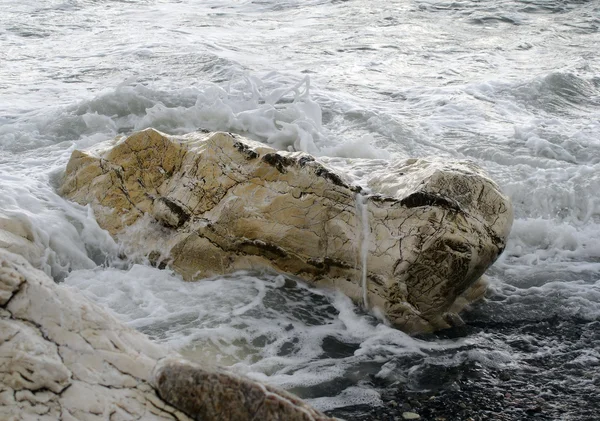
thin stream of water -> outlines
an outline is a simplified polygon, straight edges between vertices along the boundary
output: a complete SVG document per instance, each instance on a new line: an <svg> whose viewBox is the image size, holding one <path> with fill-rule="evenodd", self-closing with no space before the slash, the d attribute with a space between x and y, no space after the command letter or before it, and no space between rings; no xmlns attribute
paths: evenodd
<svg viewBox="0 0 600 421"><path fill-rule="evenodd" d="M368 197L360 192L356 194L356 200L357 218L360 224L360 234L357 235L360 260L361 276L360 284L362 288L363 307L369 310L367 277L368 269L368 253L370 238L370 232L368 212Z"/></svg>

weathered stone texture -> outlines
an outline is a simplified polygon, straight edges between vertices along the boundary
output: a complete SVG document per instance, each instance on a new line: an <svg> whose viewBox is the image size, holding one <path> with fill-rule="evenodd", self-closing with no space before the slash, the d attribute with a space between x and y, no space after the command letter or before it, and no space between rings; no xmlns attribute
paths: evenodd
<svg viewBox="0 0 600 421"><path fill-rule="evenodd" d="M366 288L369 307L378 307L397 326L409 332L430 331L448 326L459 318L457 312L485 291L482 275L502 251L512 223L512 210L509 200L481 170L472 163L435 160L410 160L389 165L388 172L374 174L364 188L350 184L344 177L307 154L276 151L262 144L226 133L195 133L175 138L148 128L127 138L108 142L87 151L75 151L68 165L61 193L80 204L92 204L100 225L132 247L157 260L165 260L188 281L241 269L268 267L303 278L316 285L336 287L357 301L363 302L363 262L366 262ZM368 226L363 228L361 208L365 209ZM361 245L367 231L366 248Z"/></svg>
<svg viewBox="0 0 600 421"><path fill-rule="evenodd" d="M188 420L184 414L163 403L163 408L157 408L154 402L160 400L149 383L151 373L158 359L166 355L165 350L149 341L145 336L124 326L114 318L70 289L57 285L44 273L33 268L21 257L0 249L0 289L3 293L0 310L0 419L7 420L130 420L137 419L160 420Z"/></svg>
<svg viewBox="0 0 600 421"><path fill-rule="evenodd" d="M212 414L221 414L222 419L233 420L271 420L294 421L323 421L332 419L325 416L307 405L295 396L267 385L261 384L233 374L221 368L215 367L211 368L203 367L184 360L173 359L162 360L155 370L154 383L159 395L165 400L171 402L182 410L189 414L195 414L194 419L201 421L211 419Z"/></svg>

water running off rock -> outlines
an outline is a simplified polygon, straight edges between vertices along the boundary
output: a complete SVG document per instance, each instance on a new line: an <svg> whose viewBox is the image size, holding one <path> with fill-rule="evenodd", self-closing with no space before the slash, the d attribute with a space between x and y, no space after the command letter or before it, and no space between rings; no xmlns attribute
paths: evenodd
<svg viewBox="0 0 600 421"><path fill-rule="evenodd" d="M357 247L359 251L359 262L361 270L361 282L363 297L363 305L366 310L369 306L368 301L367 274L368 264L368 252L370 237L370 231L368 215L368 197L359 192L356 196L356 205L357 217L359 221L360 230L357 236L358 243Z"/></svg>

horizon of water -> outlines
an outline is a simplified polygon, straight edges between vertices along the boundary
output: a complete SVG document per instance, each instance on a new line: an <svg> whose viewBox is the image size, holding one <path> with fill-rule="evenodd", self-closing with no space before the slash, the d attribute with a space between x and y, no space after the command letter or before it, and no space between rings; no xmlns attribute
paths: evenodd
<svg viewBox="0 0 600 421"><path fill-rule="evenodd" d="M48 273L113 311L121 320L192 358L232 365L235 370L295 392L323 411L363 404L363 410L384 404L383 387L404 387L411 390L450 390L458 386L457 369L477 367L473 382L482 388L526 394L527 389L542 397L545 419L585 419L600 394L600 4L596 1L525 0L463 1L424 0L402 1L331 0L237 1L148 0L136 1L49 0L44 2L0 0L0 211L29 223L37 241L46 251L42 265ZM359 182L364 174L348 159L365 158L393 161L416 156L473 161L485 169L511 198L516 219L505 251L488 273L491 283L489 298L465 315L468 329L460 334L412 338L367 314L338 293L313 289L301 283L292 289L276 274L239 273L187 285L171 270L158 270L138 260L119 260L123 247L98 227L89 208L66 202L55 191L71 151L149 126L174 135L202 129L233 131L284 150L301 150L320 156ZM498 379L498 372L511 373L509 382ZM519 411L505 415L520 419Z"/></svg>

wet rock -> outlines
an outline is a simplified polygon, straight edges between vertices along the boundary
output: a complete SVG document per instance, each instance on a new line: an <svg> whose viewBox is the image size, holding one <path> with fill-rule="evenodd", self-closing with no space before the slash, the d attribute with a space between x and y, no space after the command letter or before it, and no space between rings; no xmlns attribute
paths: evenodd
<svg viewBox="0 0 600 421"><path fill-rule="evenodd" d="M154 383L159 394L163 399L198 421L215 420L256 420L319 421L332 420L304 403L295 396L267 385L260 384L217 367L209 368L178 359L167 359L160 362L155 371Z"/></svg>
<svg viewBox="0 0 600 421"><path fill-rule="evenodd" d="M191 280L241 269L272 269L304 279L318 286L335 287L355 300L380 309L395 326L412 333L431 331L462 324L458 314L465 306L484 295L487 283L481 276L502 251L512 223L512 209L509 201L483 172L472 163L414 159L389 164L385 173L372 174L366 187L354 185L341 174L307 154L276 151L262 144L227 133L193 133L178 138L148 129L128 137L107 142L86 151L75 151L69 161L61 189L63 196L82 204L91 204L100 225L126 244L148 255L158 254L186 279ZM363 191L373 191L369 197L363 196Z"/></svg>

